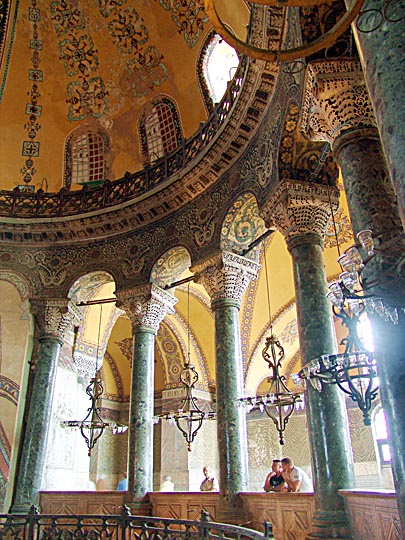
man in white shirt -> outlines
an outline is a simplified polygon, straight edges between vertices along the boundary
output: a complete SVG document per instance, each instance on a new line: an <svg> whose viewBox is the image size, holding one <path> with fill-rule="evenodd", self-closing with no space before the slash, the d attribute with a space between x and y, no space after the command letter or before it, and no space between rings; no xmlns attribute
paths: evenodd
<svg viewBox="0 0 405 540"><path fill-rule="evenodd" d="M306 472L302 469L294 465L294 464L291 458L282 458L281 463L283 472L282 474L284 479L288 485L288 491L293 492L314 492L312 481Z"/></svg>

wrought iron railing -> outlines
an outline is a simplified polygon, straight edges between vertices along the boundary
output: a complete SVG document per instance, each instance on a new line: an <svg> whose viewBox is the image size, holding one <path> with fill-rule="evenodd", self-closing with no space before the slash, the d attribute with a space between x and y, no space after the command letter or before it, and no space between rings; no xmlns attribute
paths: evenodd
<svg viewBox="0 0 405 540"><path fill-rule="evenodd" d="M50 193L39 190L35 192L26 192L16 189L12 191L0 190L0 215L12 217L52 217L78 214L109 207L130 200L155 187L182 170L188 164L212 141L218 132L219 127L224 123L234 105L242 87L245 74L248 64L248 58L242 58L235 75L229 84L221 101L216 107L206 122L201 124L197 132L190 138L186 140L175 150L165 155L154 163L135 173L126 173L124 177L113 182L105 181L101 187L91 188L74 191L64 190L54 193Z"/></svg>
<svg viewBox="0 0 405 540"><path fill-rule="evenodd" d="M120 515L50 515L38 514L36 508L32 507L31 512L25 515L11 514L0 515L0 540L195 540L269 540L274 539L271 524L264 522L264 533L243 527L216 523L208 520L208 515L203 509L200 521L182 520L163 518L130 515L128 507L124 506Z"/></svg>

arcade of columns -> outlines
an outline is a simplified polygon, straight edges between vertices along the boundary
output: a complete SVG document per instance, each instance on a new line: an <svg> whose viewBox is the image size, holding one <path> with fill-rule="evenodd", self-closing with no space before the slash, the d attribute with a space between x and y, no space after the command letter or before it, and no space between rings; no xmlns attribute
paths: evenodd
<svg viewBox="0 0 405 540"><path fill-rule="evenodd" d="M383 243L391 241L390 260L403 254L405 214L404 180L405 127L402 35L400 24L386 22L373 32L357 35L361 61L352 58L308 63L306 70L302 111L302 130L312 141L328 141L342 173L354 232L368 227L378 233ZM219 244L212 243L202 256L192 256L192 271L197 272L210 297L215 319L217 396L221 499L221 518L229 520L238 513L236 495L248 489L246 424L244 414L232 402L244 392L238 317L240 302L249 280L254 279L259 267L254 260L225 251L218 252ZM284 236L293 265L302 364L320 355L336 351L331 309L326 300L326 278L322 253L324 236L332 209L338 209L338 189L290 178L276 185L269 185L265 195L257 192L259 211L267 226L277 228ZM117 286L116 297L131 320L134 346L128 453L129 475L128 501L141 511L143 496L152 489L153 437L153 359L154 341L160 322L174 309L175 297L155 284L142 282ZM76 315L74 307L61 292L62 286L35 291L31 307L35 315L34 345L36 361L31 387L31 405L24 433L11 512L24 512L34 502L39 490L55 370L64 330ZM336 387L330 386L320 393L308 386L306 393L308 424L315 489L316 512L308 538L352 538L342 499L337 490L352 487L353 469L347 418L343 396ZM403 534L405 536L405 378L405 315L400 309L398 326L373 319L376 354L378 359L381 399L386 415L392 445L393 473ZM404 306L404 287L397 282L385 283L376 292L389 302ZM383 253L374 266L367 270L369 280L379 277L387 264ZM400 19L405 8L405 0L393 3L391 19ZM29 269L21 262L18 271L29 279ZM369 0L370 7L381 6L381 0Z"/></svg>

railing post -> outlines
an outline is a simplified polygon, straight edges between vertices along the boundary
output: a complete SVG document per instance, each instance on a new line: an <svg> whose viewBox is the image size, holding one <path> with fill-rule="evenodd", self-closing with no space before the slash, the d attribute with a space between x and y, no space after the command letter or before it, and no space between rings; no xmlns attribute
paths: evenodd
<svg viewBox="0 0 405 540"><path fill-rule="evenodd" d="M35 529L35 525L37 520L38 512L38 508L34 505L32 505L28 514L28 539L26 540L34 540Z"/></svg>
<svg viewBox="0 0 405 540"><path fill-rule="evenodd" d="M203 507L201 508L200 527L200 540L209 538L209 512Z"/></svg>
<svg viewBox="0 0 405 540"><path fill-rule="evenodd" d="M270 540L273 539L274 539L273 532L273 527L272 523L265 521L264 522L264 534L265 538Z"/></svg>
<svg viewBox="0 0 405 540"><path fill-rule="evenodd" d="M128 506L124 504L124 505L121 506L121 511L118 519L121 529L121 540L126 540L126 530L128 526L128 516L130 516L130 510ZM118 534L117 537L118 539Z"/></svg>

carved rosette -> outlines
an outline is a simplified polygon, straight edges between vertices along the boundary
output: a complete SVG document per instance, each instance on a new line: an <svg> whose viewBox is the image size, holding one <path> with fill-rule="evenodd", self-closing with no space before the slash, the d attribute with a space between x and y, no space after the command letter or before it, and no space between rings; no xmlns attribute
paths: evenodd
<svg viewBox="0 0 405 540"><path fill-rule="evenodd" d="M66 331L71 325L78 324L82 318L82 314L75 304L68 299L53 298L30 299L31 311L35 318L36 326L39 333L39 339L55 338L63 343Z"/></svg>
<svg viewBox="0 0 405 540"><path fill-rule="evenodd" d="M321 61L315 61L308 64L305 79L301 129L310 140L317 141L327 141L332 145L342 133L354 128L376 127L376 122L361 66L360 61L353 59L343 59L345 60Z"/></svg>
<svg viewBox="0 0 405 540"><path fill-rule="evenodd" d="M117 306L123 309L131 320L133 334L136 330L139 326L145 326L153 329L157 333L160 323L167 314L174 314L174 306L178 300L170 293L160 288L152 283L148 283L129 289L115 292L118 299Z"/></svg>
<svg viewBox="0 0 405 540"><path fill-rule="evenodd" d="M211 304L224 300L232 300L240 305L244 293L250 281L256 279L260 265L254 261L227 251L224 251L196 266L192 270L200 275L199 279L203 284L211 299Z"/></svg>
<svg viewBox="0 0 405 540"><path fill-rule="evenodd" d="M324 236L327 230L329 221L332 215L332 209L335 213L339 207L339 190L331 186L324 186L307 182L284 181L270 198L261 212L261 216L264 220L268 228L274 226L282 233L286 240L288 248L292 248L294 243L311 234L315 237L316 241L323 247Z"/></svg>

